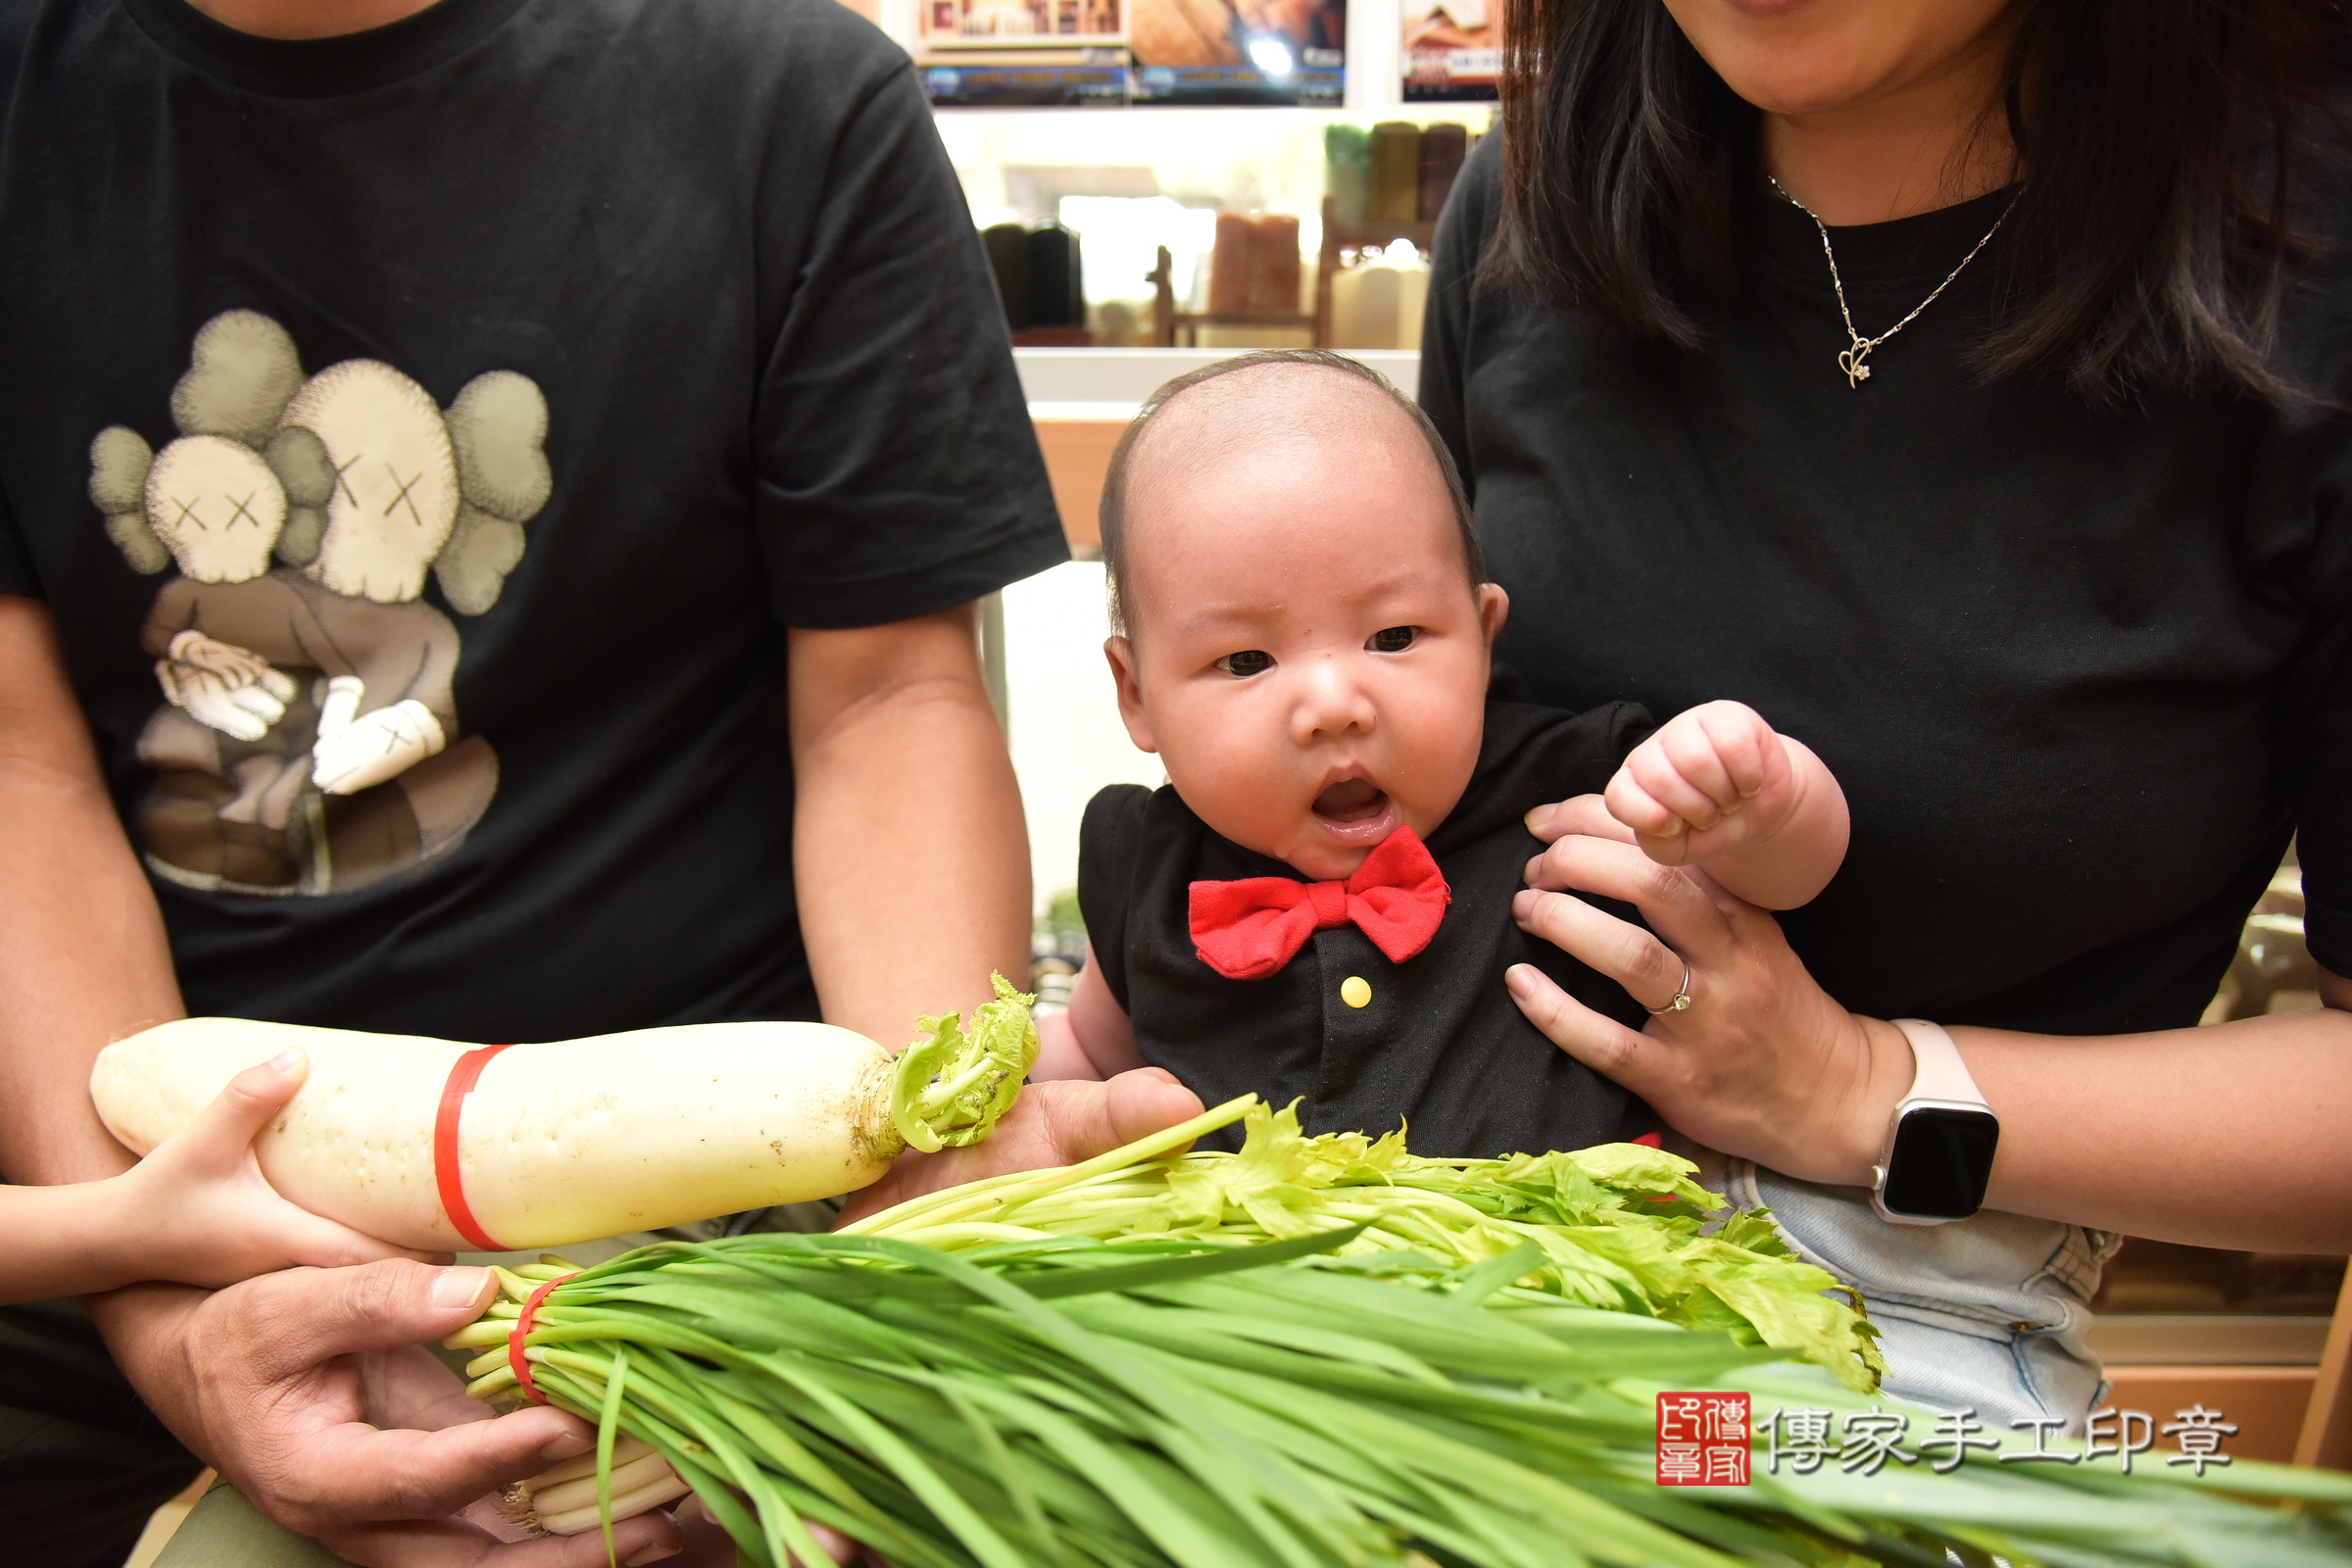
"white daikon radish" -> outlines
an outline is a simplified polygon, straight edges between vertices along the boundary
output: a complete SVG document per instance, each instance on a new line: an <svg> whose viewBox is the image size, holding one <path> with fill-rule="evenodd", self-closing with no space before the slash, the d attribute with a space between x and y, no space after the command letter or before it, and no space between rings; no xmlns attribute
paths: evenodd
<svg viewBox="0 0 2352 1568"><path fill-rule="evenodd" d="M878 1178L898 1152L977 1142L1011 1103L1038 1051L1024 997L998 977L998 1000L979 1007L968 1037L954 1014L919 1020L926 1037L895 1058L862 1035L825 1024L775 1022L680 1026L491 1050L437 1040L210 1017L165 1024L111 1045L96 1058L90 1091L101 1117L120 1142L142 1155L188 1123L237 1072L295 1045L310 1055L309 1078L254 1146L263 1172L281 1195L308 1209L402 1246L439 1250L546 1248L853 1191Z"/></svg>

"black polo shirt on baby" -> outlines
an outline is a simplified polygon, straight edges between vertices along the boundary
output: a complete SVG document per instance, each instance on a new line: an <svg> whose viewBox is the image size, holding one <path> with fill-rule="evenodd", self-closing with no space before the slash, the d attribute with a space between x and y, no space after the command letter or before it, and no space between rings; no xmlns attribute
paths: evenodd
<svg viewBox="0 0 2352 1568"><path fill-rule="evenodd" d="M1111 993L1129 1014L1143 1059L1170 1071L1211 1104L1252 1091L1278 1105L1297 1100L1305 1130L1389 1132L1404 1121L1410 1150L1426 1156L1480 1156L1585 1147L1647 1130L1655 1121L1645 1104L1559 1051L1524 1017L1504 987L1503 972L1517 962L1534 962L1590 1006L1630 1025L1643 1015L1620 988L1514 924L1509 907L1529 858L1543 849L1522 822L1533 807L1602 789L1627 753L1653 728L1644 710L1621 703L1574 714L1516 702L1489 701L1481 756L1460 804L1426 839L1452 896L1430 946L1402 963L1392 962L1352 924L1317 931L1284 969L1263 980L1227 980L1197 956L1188 925L1191 882L1298 875L1285 864L1217 835L1168 787L1111 786L1091 801L1080 833L1079 899L1097 962ZM1349 976L1369 984L1370 1002L1354 1008L1340 995ZM1204 1143L1234 1147L1233 1129Z"/></svg>

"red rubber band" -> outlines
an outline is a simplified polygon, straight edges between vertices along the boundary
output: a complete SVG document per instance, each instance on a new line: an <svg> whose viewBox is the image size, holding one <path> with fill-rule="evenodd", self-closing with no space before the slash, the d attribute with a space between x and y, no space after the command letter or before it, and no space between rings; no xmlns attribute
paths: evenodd
<svg viewBox="0 0 2352 1568"><path fill-rule="evenodd" d="M509 1250L480 1229L465 1197L459 1151L459 1129L465 1099L471 1093L488 1061L511 1046L502 1044L466 1051L453 1064L438 1106L433 1137L433 1155L436 1184L442 1206L459 1234L480 1251Z"/></svg>
<svg viewBox="0 0 2352 1568"><path fill-rule="evenodd" d="M544 1405L549 1401L537 1391L531 1375L523 1342L531 1331L533 1319L543 1299L555 1287L576 1275L564 1275L540 1285L526 1298L510 1335L508 1356L510 1365L524 1395L533 1402Z"/></svg>

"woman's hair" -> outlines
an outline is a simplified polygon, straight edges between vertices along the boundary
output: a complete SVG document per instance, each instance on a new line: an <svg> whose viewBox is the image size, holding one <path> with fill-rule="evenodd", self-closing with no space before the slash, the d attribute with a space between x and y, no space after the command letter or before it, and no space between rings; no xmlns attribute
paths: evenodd
<svg viewBox="0 0 2352 1568"><path fill-rule="evenodd" d="M2024 0L1997 106L2018 151L2022 189L1986 260L1996 267L2001 314L1975 356L1986 380L2033 368L2056 369L2096 401L2147 386L2232 386L2274 398L2299 395L2270 359L2288 265L2301 252L2289 218L2294 178L2317 151L2312 132L2335 124L2325 99L2344 51L2343 0ZM1693 347L1702 337L1692 307L1737 293L1734 235L1737 182L1753 175L1759 120L1688 42L1661 0L1507 0L1510 48L1503 87L1503 200L1482 277L1558 308L1580 310L1635 334Z"/></svg>

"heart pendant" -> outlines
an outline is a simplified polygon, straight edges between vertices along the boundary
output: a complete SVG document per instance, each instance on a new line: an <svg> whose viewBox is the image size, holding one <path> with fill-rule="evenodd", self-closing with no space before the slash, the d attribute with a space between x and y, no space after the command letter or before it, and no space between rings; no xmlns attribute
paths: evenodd
<svg viewBox="0 0 2352 1568"><path fill-rule="evenodd" d="M1849 386L1857 387L1871 376L1871 370L1853 349L1838 353L1838 363L1840 369L1849 376Z"/></svg>

